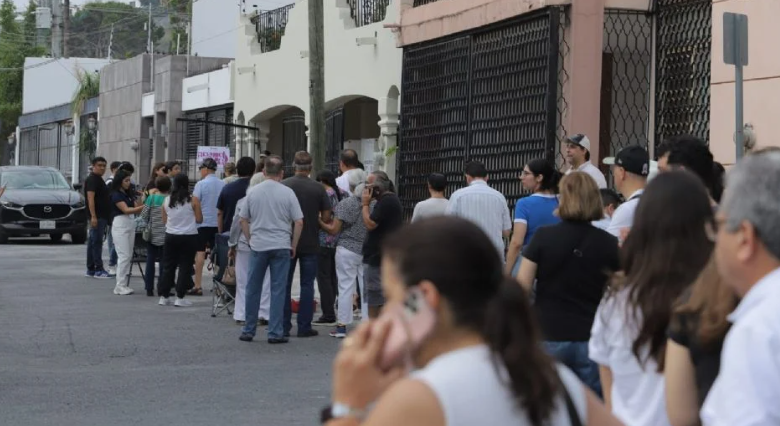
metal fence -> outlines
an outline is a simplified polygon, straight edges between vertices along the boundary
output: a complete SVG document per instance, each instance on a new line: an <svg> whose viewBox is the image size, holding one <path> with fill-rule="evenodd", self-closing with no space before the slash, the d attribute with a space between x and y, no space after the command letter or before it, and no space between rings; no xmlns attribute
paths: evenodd
<svg viewBox="0 0 780 426"><path fill-rule="evenodd" d="M293 162L295 153L299 151L303 151L307 150L307 141L305 119L304 114L295 114L287 117L283 119L283 125L282 136L283 140L282 153L282 157L284 164L285 177L293 176L294 172Z"/></svg>
<svg viewBox="0 0 780 426"><path fill-rule="evenodd" d="M656 71L656 144L671 136L683 134L692 134L705 140L709 139L710 92L712 41L712 0L657 0Z"/></svg>
<svg viewBox="0 0 780 426"><path fill-rule="evenodd" d="M416 7L432 3L434 3L441 0L414 0L413 3L413 7Z"/></svg>
<svg viewBox="0 0 780 426"><path fill-rule="evenodd" d="M263 12L253 18L253 22L256 26L257 38L261 48L261 52L264 53L280 49L282 38L284 35L289 16L289 12L295 5L294 3L276 9Z"/></svg>
<svg viewBox="0 0 780 426"><path fill-rule="evenodd" d="M344 134L344 107L329 112L326 117L326 152L325 167L335 173L338 173L340 157L340 154L343 148Z"/></svg>
<svg viewBox="0 0 780 426"><path fill-rule="evenodd" d="M464 185L463 172L465 162L475 160L483 162L490 172L492 186L504 194L512 206L524 192L518 177L525 162L542 156L553 161L560 123L558 101L558 84L560 47L559 42L560 8L549 8L544 10L462 35L419 44L404 49L400 140L399 145L399 195L407 215L411 214L415 203L427 198L427 176L434 172L444 173L449 181L448 193Z"/></svg>
<svg viewBox="0 0 780 426"><path fill-rule="evenodd" d="M351 15L357 27L360 27L384 21L390 0L347 0L351 10Z"/></svg>

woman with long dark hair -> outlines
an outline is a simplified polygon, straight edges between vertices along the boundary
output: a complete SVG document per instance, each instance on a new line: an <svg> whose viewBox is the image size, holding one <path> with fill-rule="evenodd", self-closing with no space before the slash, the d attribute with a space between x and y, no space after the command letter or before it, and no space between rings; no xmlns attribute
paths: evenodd
<svg viewBox="0 0 780 426"><path fill-rule="evenodd" d="M144 190L144 195L147 197L154 194L158 193L156 182L157 178L169 175L168 174L168 170L165 163L161 162L154 165L148 182Z"/></svg>
<svg viewBox="0 0 780 426"><path fill-rule="evenodd" d="M666 411L664 373L668 331L675 303L696 278L709 260L713 245L704 226L714 220L708 191L698 176L686 171L672 171L660 174L651 181L643 194L636 211L633 226L621 249L621 272L614 276L607 296L600 306L594 322L589 348L589 357L599 365L605 401L619 419L633 426L657 426L670 424Z"/></svg>
<svg viewBox="0 0 780 426"><path fill-rule="evenodd" d="M338 292L338 284L335 255L340 234L331 234L320 228L319 235L319 250L317 276L317 280L321 301L322 317L315 321L314 325L336 325L335 303ZM316 180L322 184L331 203L332 211L335 211L337 204L343 199L348 198L350 194L340 189L336 183L336 176L331 170L323 170L318 173Z"/></svg>
<svg viewBox="0 0 780 426"><path fill-rule="evenodd" d="M506 273L516 277L519 269L523 247L528 245L537 229L543 226L557 224L561 220L552 213L558 208L558 184L561 178L561 173L546 159L539 158L530 161L523 169L520 175L520 179L525 190L530 191L531 195L523 198L518 201L515 208L513 233L507 250Z"/></svg>
<svg viewBox="0 0 780 426"><path fill-rule="evenodd" d="M159 305L171 305L169 298L171 290L174 286L174 278L178 269L178 275L175 286L176 296L175 306L180 307L192 306L191 302L184 299L186 292L195 286L192 278L193 270L193 264L198 244L198 233L197 224L202 223L203 217L199 201L189 191L189 180L186 174L180 173L173 178L173 189L163 204L163 220L166 225L166 233L163 254L163 275L159 290L160 296Z"/></svg>
<svg viewBox="0 0 780 426"><path fill-rule="evenodd" d="M113 205L112 212L112 226L111 230L113 242L117 255L116 285L114 289L114 295L128 295L133 294L133 290L129 287L129 279L135 239L135 215L141 213L145 206L139 204L131 187L131 173L120 168L111 182L111 200Z"/></svg>
<svg viewBox="0 0 780 426"><path fill-rule="evenodd" d="M400 342L406 355L418 370L403 378L403 367L379 367L389 330L385 321L364 323L346 338L334 364L333 406L323 411L328 426L360 424L360 415L367 415L363 424L416 426L501 425L560 426L578 424L606 426L618 424L593 394L586 389L568 369L557 365L542 349L539 332L526 294L515 282L502 274L503 261L490 240L478 226L468 220L447 216L420 221L401 229L387 239L382 254L382 279L387 301L385 312L404 308L412 318L423 311L431 330L413 342ZM375 407L366 413L372 402Z"/></svg>

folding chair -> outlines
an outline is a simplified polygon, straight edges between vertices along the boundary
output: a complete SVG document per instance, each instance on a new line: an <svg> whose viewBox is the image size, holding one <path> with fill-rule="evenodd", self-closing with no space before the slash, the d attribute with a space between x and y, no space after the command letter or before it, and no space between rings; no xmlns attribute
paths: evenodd
<svg viewBox="0 0 780 426"><path fill-rule="evenodd" d="M135 235L135 239L132 258L131 261L131 265L136 264L143 280L145 281L145 265L147 258L147 247L148 243L142 238L142 233L138 232ZM129 276L133 277L132 276L132 265L131 267Z"/></svg>
<svg viewBox="0 0 780 426"><path fill-rule="evenodd" d="M221 313L226 311L228 315L232 315L234 309L235 303L236 286L223 283L222 279L228 264L228 255L229 247L228 245L229 233L223 233L216 236L215 247L211 254L210 260L214 268L212 296L212 317L216 317Z"/></svg>

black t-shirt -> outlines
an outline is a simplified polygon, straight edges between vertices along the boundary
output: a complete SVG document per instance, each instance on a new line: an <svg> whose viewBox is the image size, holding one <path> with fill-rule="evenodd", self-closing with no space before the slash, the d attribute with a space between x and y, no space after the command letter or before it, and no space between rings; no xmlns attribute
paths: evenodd
<svg viewBox="0 0 780 426"><path fill-rule="evenodd" d="M100 219L110 220L112 217L111 213L112 207L110 192L105 182L101 176L92 173L85 179L84 190L84 194L88 201L87 192L94 192L95 215Z"/></svg>
<svg viewBox="0 0 780 426"><path fill-rule="evenodd" d="M227 233L230 230L238 201L245 197L250 182L250 178L241 178L224 186L218 198L217 204L217 208L223 212L222 231Z"/></svg>
<svg viewBox="0 0 780 426"><path fill-rule="evenodd" d="M590 333L595 315L602 298L610 273L619 269L618 240L610 234L587 223L566 221L558 224L539 228L523 252L523 257L537 264L535 306L545 341L566 341L581 342L590 340Z"/></svg>
<svg viewBox="0 0 780 426"><path fill-rule="evenodd" d="M123 215L125 214L115 205L122 201L126 203L127 207L131 208L135 206L135 197L124 192L120 191L115 191L111 193L112 213L112 218Z"/></svg>
<svg viewBox="0 0 780 426"><path fill-rule="evenodd" d="M304 221L303 230L296 251L299 254L314 254L319 253L319 217L321 212L332 210L331 202L323 185L307 177L298 175L285 179L282 183L293 190L298 200L304 216Z"/></svg>
<svg viewBox="0 0 780 426"><path fill-rule="evenodd" d="M701 408L719 372L723 339L705 345L699 340L698 333L699 315L692 313L675 313L672 318L671 325L668 333L671 340L687 348L694 368L696 385L698 392L698 403Z"/></svg>
<svg viewBox="0 0 780 426"><path fill-rule="evenodd" d="M381 246L385 237L403 225L403 209L400 201L396 194L392 193L386 193L379 198L370 216L371 220L378 225L373 231L368 231L366 239L363 246L363 262L372 266L380 266L381 262Z"/></svg>

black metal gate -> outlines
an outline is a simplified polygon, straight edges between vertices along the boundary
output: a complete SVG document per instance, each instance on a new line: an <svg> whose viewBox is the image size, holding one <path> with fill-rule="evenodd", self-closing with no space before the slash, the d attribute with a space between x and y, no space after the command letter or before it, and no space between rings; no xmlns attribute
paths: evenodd
<svg viewBox="0 0 780 426"><path fill-rule="evenodd" d="M343 107L334 110L327 114L326 119L326 149L325 168L330 170L338 174L339 168L340 154L343 148L344 136L344 110Z"/></svg>
<svg viewBox="0 0 780 426"><path fill-rule="evenodd" d="M683 134L692 134L709 142L710 92L712 43L712 0L657 0L656 71L656 144L671 136Z"/></svg>
<svg viewBox="0 0 780 426"><path fill-rule="evenodd" d="M283 119L283 136L282 157L284 164L285 177L293 176L294 172L293 162L296 151L307 151L307 143L305 119L304 115L300 114L296 114L287 117Z"/></svg>
<svg viewBox="0 0 780 426"><path fill-rule="evenodd" d="M450 192L464 185L463 172L465 161L481 160L490 172L491 186L504 194L512 206L524 191L518 178L524 163L539 156L555 160L558 121L559 27L562 14L560 8L548 8L543 11L529 14L466 34L419 44L404 49L401 118L398 159L398 179L399 192L406 214L410 215L416 203L428 197L426 179L433 172L443 172L448 178Z"/></svg>

